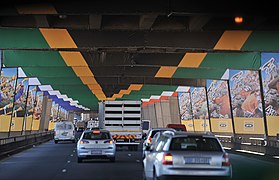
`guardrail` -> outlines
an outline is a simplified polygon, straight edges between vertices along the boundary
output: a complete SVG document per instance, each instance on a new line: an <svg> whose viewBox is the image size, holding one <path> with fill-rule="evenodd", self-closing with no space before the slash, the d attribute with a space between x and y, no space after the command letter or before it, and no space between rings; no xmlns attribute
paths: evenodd
<svg viewBox="0 0 279 180"><path fill-rule="evenodd" d="M0 139L0 158L2 158L21 151L28 148L32 147L34 145L42 143L50 140L53 139L54 133L53 131L47 131L49 132L45 132L27 135L4 138Z"/></svg>
<svg viewBox="0 0 279 180"><path fill-rule="evenodd" d="M238 137L226 136L220 136L216 135L224 147L226 149L230 151L231 152L241 152L246 153L263 156L270 158L279 158L279 140L271 139L273 140L271 140L267 138L258 138L248 137L242 138Z"/></svg>

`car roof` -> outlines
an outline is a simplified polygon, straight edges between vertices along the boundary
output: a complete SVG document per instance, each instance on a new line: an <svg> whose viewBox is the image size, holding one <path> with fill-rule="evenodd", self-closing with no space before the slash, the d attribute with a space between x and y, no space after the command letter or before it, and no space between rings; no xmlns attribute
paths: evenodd
<svg viewBox="0 0 279 180"><path fill-rule="evenodd" d="M209 132L188 132L182 131L178 131L174 133L175 134L171 136L180 137L198 137L196 136L205 137L216 138L213 133Z"/></svg>
<svg viewBox="0 0 279 180"><path fill-rule="evenodd" d="M168 128L162 127L160 128L152 128L150 129L151 131L156 130L176 130L172 128Z"/></svg>
<svg viewBox="0 0 279 180"><path fill-rule="evenodd" d="M108 132L110 131L103 129L99 129L95 128L93 129L87 129L83 132L85 133L90 132L97 130L98 131L99 130L101 132Z"/></svg>

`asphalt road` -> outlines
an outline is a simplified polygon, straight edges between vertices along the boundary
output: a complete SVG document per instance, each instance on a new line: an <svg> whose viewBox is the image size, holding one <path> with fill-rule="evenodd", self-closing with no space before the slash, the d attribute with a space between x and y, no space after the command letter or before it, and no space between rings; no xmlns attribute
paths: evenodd
<svg viewBox="0 0 279 180"><path fill-rule="evenodd" d="M89 160L78 164L76 154L75 144L65 142L54 144L53 141L49 141L49 142L39 145L4 159L0 160L0 180L60 180L116 180L141 180L142 176L141 151L130 151L123 149L119 149L117 152L116 162L110 162L106 160ZM279 164L274 163L240 155L236 155L230 154L233 167L233 180L279 180Z"/></svg>

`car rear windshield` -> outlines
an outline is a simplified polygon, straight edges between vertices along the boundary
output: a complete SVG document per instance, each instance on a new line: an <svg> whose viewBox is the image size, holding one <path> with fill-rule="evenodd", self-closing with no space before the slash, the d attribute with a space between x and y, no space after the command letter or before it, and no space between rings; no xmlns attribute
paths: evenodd
<svg viewBox="0 0 279 180"><path fill-rule="evenodd" d="M110 139L110 136L108 132L92 133L94 132L88 132L84 133L83 139L92 140L101 140Z"/></svg>
<svg viewBox="0 0 279 180"><path fill-rule="evenodd" d="M142 130L148 130L149 128L149 122L143 122L142 126Z"/></svg>
<svg viewBox="0 0 279 180"><path fill-rule="evenodd" d="M69 130L73 129L73 125L65 123L61 123L63 124L56 124L56 125L55 129L58 130Z"/></svg>
<svg viewBox="0 0 279 180"><path fill-rule="evenodd" d="M213 138L205 137L176 137L172 139L170 147L170 150L181 151L222 151L222 148L218 142L217 139Z"/></svg>

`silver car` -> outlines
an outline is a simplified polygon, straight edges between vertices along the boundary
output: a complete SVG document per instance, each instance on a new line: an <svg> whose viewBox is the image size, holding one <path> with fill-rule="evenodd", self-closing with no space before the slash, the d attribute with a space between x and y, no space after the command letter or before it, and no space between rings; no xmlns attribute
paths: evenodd
<svg viewBox="0 0 279 180"><path fill-rule="evenodd" d="M113 162L115 161L116 146L115 142L111 136L110 132L106 130L98 129L94 129L92 130L87 130L83 132L77 144L77 151L78 163L82 162L83 159L108 159Z"/></svg>
<svg viewBox="0 0 279 180"><path fill-rule="evenodd" d="M202 177L211 177L215 179L223 178L226 179L231 179L232 175L232 168L229 159L228 155L222 147L219 141L215 136L201 133L176 132L174 135L170 134L165 134L161 136L157 141L156 146L152 147L150 152L143 161L144 169L144 175L146 179L159 179L176 178L195 177L202 180Z"/></svg>
<svg viewBox="0 0 279 180"><path fill-rule="evenodd" d="M143 148L143 152L142 156L143 160L150 151L150 149L157 145L158 141L158 139L159 139L161 135L168 133L174 134L176 131L175 129L169 128L168 129L164 128L159 130L157 128L157 131L153 137L152 136L152 141L150 141L150 144L144 146L146 147Z"/></svg>

